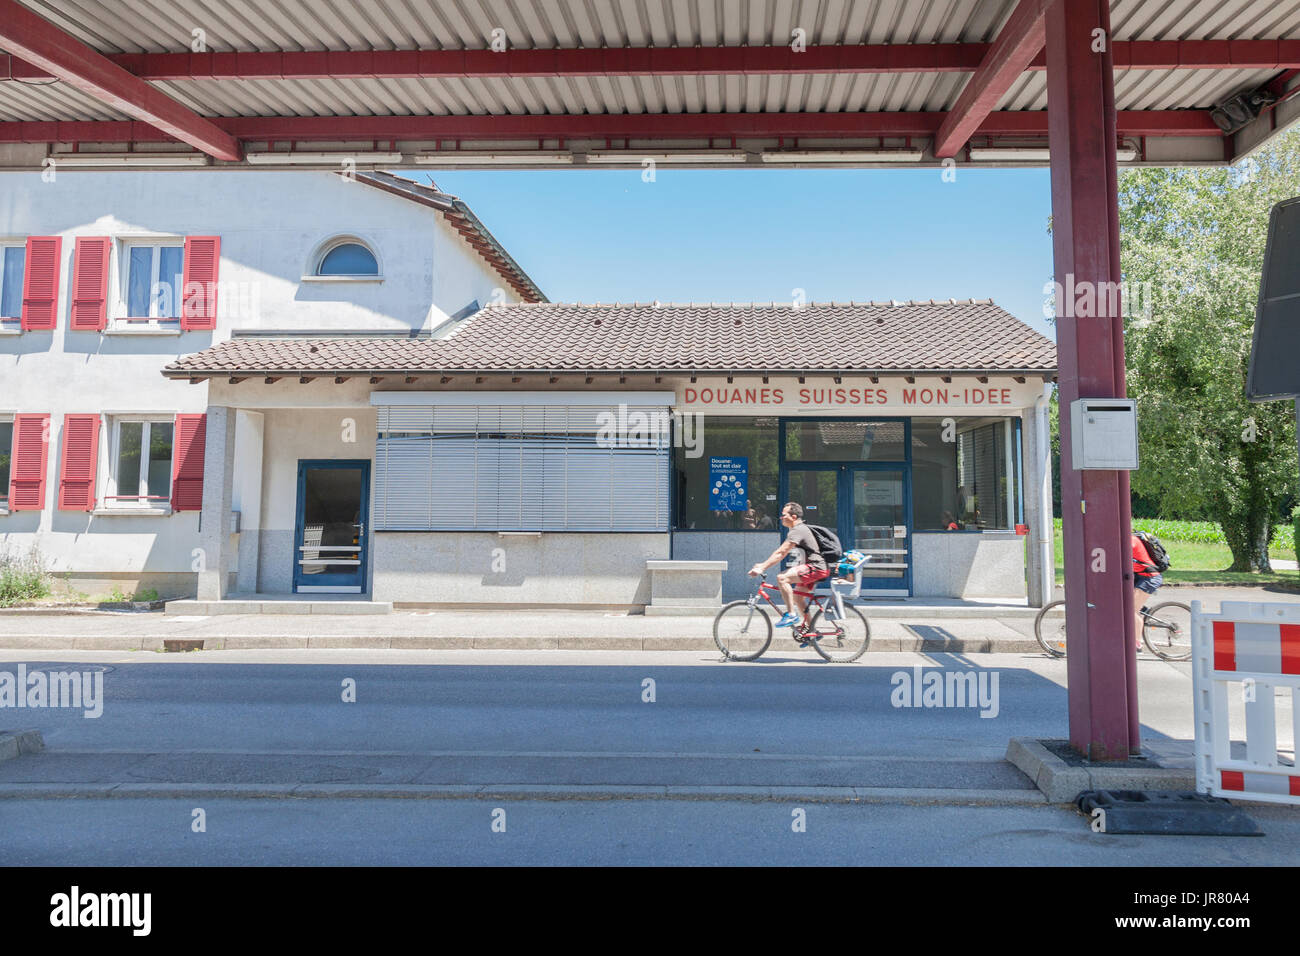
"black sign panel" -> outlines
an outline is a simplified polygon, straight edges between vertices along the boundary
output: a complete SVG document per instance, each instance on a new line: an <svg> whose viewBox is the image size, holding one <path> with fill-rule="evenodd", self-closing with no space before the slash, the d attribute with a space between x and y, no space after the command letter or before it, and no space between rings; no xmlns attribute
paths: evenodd
<svg viewBox="0 0 1300 956"><path fill-rule="evenodd" d="M1300 397L1300 196L1277 203L1271 211L1254 331L1253 344L1247 382L1247 397L1253 401Z"/></svg>

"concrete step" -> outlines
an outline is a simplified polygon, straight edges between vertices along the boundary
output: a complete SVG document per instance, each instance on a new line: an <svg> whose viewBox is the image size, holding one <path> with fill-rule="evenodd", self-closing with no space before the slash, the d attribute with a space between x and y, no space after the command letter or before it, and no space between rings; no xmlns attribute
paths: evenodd
<svg viewBox="0 0 1300 956"><path fill-rule="evenodd" d="M390 614L393 610L393 603L364 600L333 600L268 597L230 598L219 601L203 601L187 599L166 602L164 613L170 615L198 615L202 616L248 614L292 614L299 615L312 614L351 615Z"/></svg>
<svg viewBox="0 0 1300 956"><path fill-rule="evenodd" d="M395 609L393 602L285 595L235 596L218 601L204 601L185 599L165 602L165 614L200 616L249 614L391 614ZM865 600L855 602L868 616L880 619L946 620L955 618L985 620L1032 620L1039 609L1013 604L987 604L957 601L934 603L919 598L915 603ZM687 607L645 607L645 617L672 616L712 620L721 605L709 608ZM512 610L509 605L498 605L501 613L528 613L530 609ZM397 612L415 609L398 604ZM556 608L549 613L563 613L565 608ZM584 613L580 608L570 613Z"/></svg>
<svg viewBox="0 0 1300 956"><path fill-rule="evenodd" d="M592 635L544 636L339 634L205 633L188 636L188 641L200 640L204 651L224 650L334 648L412 650L554 650L696 651L714 658L721 655L710 635L685 633L680 636L628 636ZM867 656L875 652L984 653L1043 653L1035 640L1018 636L931 638L873 636ZM25 634L6 635L2 642L5 649L108 650L166 651L167 635L125 632L108 635L73 635ZM775 637L762 659L793 657L821 660L812 649L798 647L791 639Z"/></svg>
<svg viewBox="0 0 1300 956"><path fill-rule="evenodd" d="M40 796L141 797L194 795L215 796L417 797L430 798L489 796L562 799L641 797L856 800L885 799L962 803L1040 803L1044 800L1030 779L1005 760L928 758L899 756L809 756L780 754L475 752L394 753L332 752L224 752L45 751L0 764L0 799Z"/></svg>

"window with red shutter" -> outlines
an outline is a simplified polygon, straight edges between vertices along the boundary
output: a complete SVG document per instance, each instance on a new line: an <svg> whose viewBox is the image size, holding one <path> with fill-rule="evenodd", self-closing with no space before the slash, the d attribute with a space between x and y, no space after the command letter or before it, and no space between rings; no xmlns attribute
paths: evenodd
<svg viewBox="0 0 1300 956"><path fill-rule="evenodd" d="M185 239L184 261L183 302L181 313L181 328L187 330L210 330L216 328L218 275L220 255L220 237L210 236L192 236Z"/></svg>
<svg viewBox="0 0 1300 956"><path fill-rule="evenodd" d="M100 418L99 414L66 414L64 418L62 438L62 453L60 469L58 509L89 511L94 509L96 502L95 490L98 462Z"/></svg>
<svg viewBox="0 0 1300 956"><path fill-rule="evenodd" d="M172 483L172 511L193 511L202 509L206 415L202 414L178 414L175 420Z"/></svg>
<svg viewBox="0 0 1300 956"><path fill-rule="evenodd" d="M13 428L13 450L11 462L8 507L10 511L30 510L43 511L45 500L47 456L50 414L19 414L14 417Z"/></svg>
<svg viewBox="0 0 1300 956"><path fill-rule="evenodd" d="M106 327L108 276L111 243L108 237L78 237L75 244L72 283L70 329L75 330L89 331L102 330Z"/></svg>
<svg viewBox="0 0 1300 956"><path fill-rule="evenodd" d="M118 252L122 266L123 291L120 305L111 310L114 320L121 320L123 327L138 329L151 328L165 329L168 323L179 323L182 307L183 273L183 240L142 240L131 239L120 241Z"/></svg>
<svg viewBox="0 0 1300 956"><path fill-rule="evenodd" d="M26 330L53 330L57 323L57 305L60 271L61 237L29 237L26 243L21 315L21 329Z"/></svg>

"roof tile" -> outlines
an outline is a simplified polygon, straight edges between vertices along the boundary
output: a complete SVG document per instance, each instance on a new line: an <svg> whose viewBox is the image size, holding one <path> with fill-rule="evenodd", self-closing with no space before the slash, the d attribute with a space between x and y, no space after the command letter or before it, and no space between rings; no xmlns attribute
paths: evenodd
<svg viewBox="0 0 1300 956"><path fill-rule="evenodd" d="M447 338L236 338L169 364L164 373L177 378L238 371L263 373L329 370L360 372L403 371L856 371L1056 371L1055 344L987 299L955 302L775 305L588 305L540 303L491 306L476 313Z"/></svg>

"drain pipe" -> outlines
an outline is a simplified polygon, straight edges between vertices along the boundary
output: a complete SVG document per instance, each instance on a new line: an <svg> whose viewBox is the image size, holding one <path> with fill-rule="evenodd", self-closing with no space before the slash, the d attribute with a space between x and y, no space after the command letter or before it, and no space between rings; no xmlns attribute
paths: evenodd
<svg viewBox="0 0 1300 956"><path fill-rule="evenodd" d="M1052 507L1052 467L1050 425L1050 400L1052 387L1050 382L1044 382L1043 393L1034 403L1037 431L1040 438L1039 447L1035 449L1038 454L1039 497L1040 527L1035 529L1039 560L1040 591L1043 606L1054 599L1055 577L1053 540L1054 527Z"/></svg>

